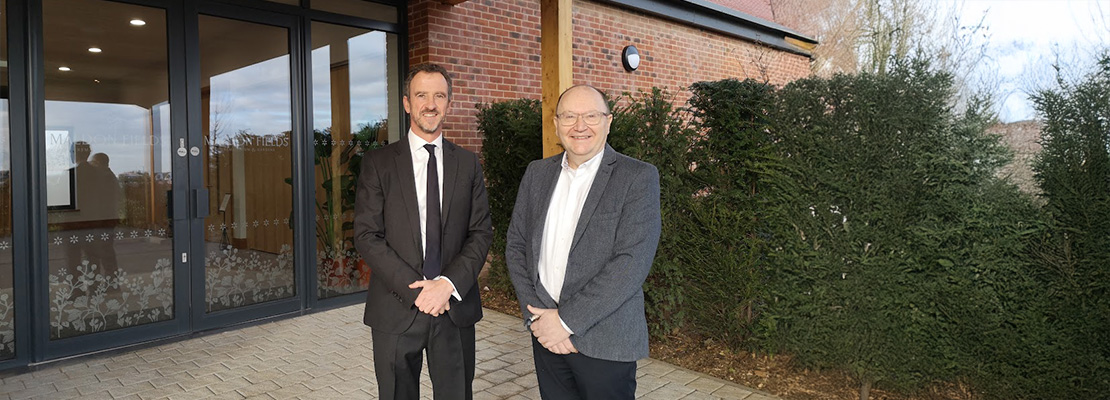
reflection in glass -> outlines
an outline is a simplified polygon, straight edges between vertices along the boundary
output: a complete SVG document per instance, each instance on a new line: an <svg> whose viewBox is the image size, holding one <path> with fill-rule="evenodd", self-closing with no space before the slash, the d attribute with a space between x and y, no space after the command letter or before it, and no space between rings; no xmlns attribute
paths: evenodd
<svg viewBox="0 0 1110 400"><path fill-rule="evenodd" d="M205 140L203 181L209 192L210 215L205 218L205 282L207 311L211 312L290 297L295 294L291 220L292 201L291 170L291 110L290 61L287 29L201 15L199 22L203 125Z"/></svg>
<svg viewBox="0 0 1110 400"><path fill-rule="evenodd" d="M388 51L387 33L315 22L312 26L313 37L312 66L314 121L314 159L316 174L316 216L318 297L325 298L365 290L370 278L370 271L353 246L353 219L355 191L362 156L365 151L379 147L390 139L398 137L397 111L392 108L389 100L397 97L396 78L389 72L397 69L395 53Z"/></svg>
<svg viewBox="0 0 1110 400"><path fill-rule="evenodd" d="M173 315L173 293L172 242L166 208L172 180L168 142L168 70L165 15L162 10L105 1L59 0L43 2L46 128L43 134L46 142L50 331L51 340L172 319ZM138 27L127 23L129 18L141 18L148 23ZM99 46L103 51L93 54L86 49ZM69 71L59 71L60 64L69 67Z"/></svg>
<svg viewBox="0 0 1110 400"><path fill-rule="evenodd" d="M8 63L4 62L0 67L0 360L13 358L15 354L15 342L12 245L12 201L10 147L10 129L8 113L9 83ZM7 33L6 12L0 16L0 60L8 60L7 45ZM0 10L6 10L6 1L0 0Z"/></svg>

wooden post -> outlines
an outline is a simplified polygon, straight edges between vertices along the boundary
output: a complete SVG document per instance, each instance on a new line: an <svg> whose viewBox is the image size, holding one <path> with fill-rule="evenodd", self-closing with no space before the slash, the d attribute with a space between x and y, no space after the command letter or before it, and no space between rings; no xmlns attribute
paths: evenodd
<svg viewBox="0 0 1110 400"><path fill-rule="evenodd" d="M573 0L540 0L541 10L541 41L543 129L543 156L548 157L564 151L556 134L556 127L554 121L558 97L563 91L572 85L572 12Z"/></svg>

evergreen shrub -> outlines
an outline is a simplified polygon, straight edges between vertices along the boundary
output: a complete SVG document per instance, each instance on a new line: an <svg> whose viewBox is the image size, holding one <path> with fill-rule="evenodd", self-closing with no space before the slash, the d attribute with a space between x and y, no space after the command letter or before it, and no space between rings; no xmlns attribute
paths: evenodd
<svg viewBox="0 0 1110 400"><path fill-rule="evenodd" d="M1110 392L1110 55L1103 55L1095 71L1076 84L1060 80L1057 87L1040 91L1032 96L1035 107L1043 120L1042 150L1034 162L1035 177L1046 201L1046 210L1051 216L1049 228L1042 237L1044 245L1034 254L1043 262L1045 286L1042 290L1049 296L1046 319L1057 334L1048 337L1043 346L1050 346L1062 363L1044 363L1036 371L1043 378L1037 382L1046 384L1073 398L1107 397Z"/></svg>
<svg viewBox="0 0 1110 400"><path fill-rule="evenodd" d="M540 101L532 99L520 99L502 102L478 105L478 128L483 138L482 158L492 221L495 233L490 250L490 266L488 277L491 286L510 295L514 293L504 260L506 233L511 217L519 184L530 162L542 158L542 110Z"/></svg>
<svg viewBox="0 0 1110 400"><path fill-rule="evenodd" d="M985 399L1099 398L1110 392L1110 278L1110 58L1087 81L1037 93L1034 100L1045 121L1044 150L1034 167L1045 198L1044 209L1010 183L996 178L996 171L1009 160L1008 151L984 129L995 120L983 101L971 101L965 111L952 109L952 78L920 61L899 63L886 73L801 79L779 89L753 81L727 80L694 84L687 109L672 107L673 95L662 89L624 95L614 113L609 142L616 150L656 165L660 173L663 232L653 268L644 287L652 336L694 333L722 340L737 348L752 347L791 354L804 366L846 370L859 380L862 398L875 385L910 393L937 382L967 381ZM497 289L512 293L503 262L504 238L516 191L528 162L541 157L540 103L533 99L480 106L479 123L495 233L490 280Z"/></svg>
<svg viewBox="0 0 1110 400"><path fill-rule="evenodd" d="M686 242L675 250L675 257L682 260L687 278L688 305L692 326L704 335L738 346L750 337L753 325L760 313L767 284L764 271L767 267L768 216L779 210L777 193L788 183L786 169L775 148L776 140L771 111L776 92L772 85L750 80L729 80L696 83L690 88L692 95L688 102L692 117L691 123L701 134L691 150L694 168L692 179L699 185L690 200L691 206L676 234Z"/></svg>
<svg viewBox="0 0 1110 400"><path fill-rule="evenodd" d="M651 92L625 93L622 97L621 106L612 107L614 117L607 142L617 151L656 166L660 175L662 232L653 267L644 286L647 315L651 334L658 337L678 331L686 321L688 305L700 299L689 299L686 294L689 284L685 266L686 261L679 256L683 248L699 238L681 234L688 224L691 200L699 186L691 177L690 147L696 133L686 123L686 112L673 106L674 95L664 89L653 88Z"/></svg>
<svg viewBox="0 0 1110 400"><path fill-rule="evenodd" d="M925 62L902 62L886 74L838 75L828 79L811 78L793 82L780 91L775 113L781 140L776 145L788 163L800 190L781 197L787 210L783 219L772 223L775 267L767 272L771 289L766 319L760 322L764 338L771 347L791 353L808 366L845 369L859 379L862 399L874 384L903 391L914 391L934 382L955 380L967 375L979 365L980 340L1006 326L1001 298L1007 279L1028 273L1029 265L1020 261L1020 233L1031 224L1015 213L1032 209L1028 205L1011 211L996 207L1000 203L1027 204L1012 186L994 181L994 171L1008 159L998 140L983 133L991 118L981 103L975 103L964 113L955 113L950 106L952 87L950 75L931 70Z"/></svg>

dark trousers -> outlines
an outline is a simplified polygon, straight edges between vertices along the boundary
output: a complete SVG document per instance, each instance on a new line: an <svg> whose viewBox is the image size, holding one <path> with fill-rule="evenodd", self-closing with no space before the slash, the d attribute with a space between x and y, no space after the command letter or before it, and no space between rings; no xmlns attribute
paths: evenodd
<svg viewBox="0 0 1110 400"><path fill-rule="evenodd" d="M436 400L471 400L473 396L472 386L475 370L475 327L457 328L446 313L436 318L420 312L406 333L393 334L372 330L374 364L379 390L379 398L383 400L419 400L420 377L424 351L427 350L429 373L432 383L433 395Z"/></svg>
<svg viewBox="0 0 1110 400"><path fill-rule="evenodd" d="M590 400L617 400L624 399L631 400L635 398L636 382L636 362L620 362L593 358L577 353L561 355L550 352L533 337L533 350L541 398L545 400L569 400L573 399Z"/></svg>

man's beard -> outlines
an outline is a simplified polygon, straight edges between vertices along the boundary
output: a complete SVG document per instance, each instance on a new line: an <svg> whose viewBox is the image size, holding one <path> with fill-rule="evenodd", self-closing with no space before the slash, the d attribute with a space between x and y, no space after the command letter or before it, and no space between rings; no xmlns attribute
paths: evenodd
<svg viewBox="0 0 1110 400"><path fill-rule="evenodd" d="M437 124L429 128L426 124L425 120L422 118L417 118L417 125L424 133L429 134L433 134L437 132L441 127L443 123L443 119L440 119Z"/></svg>

